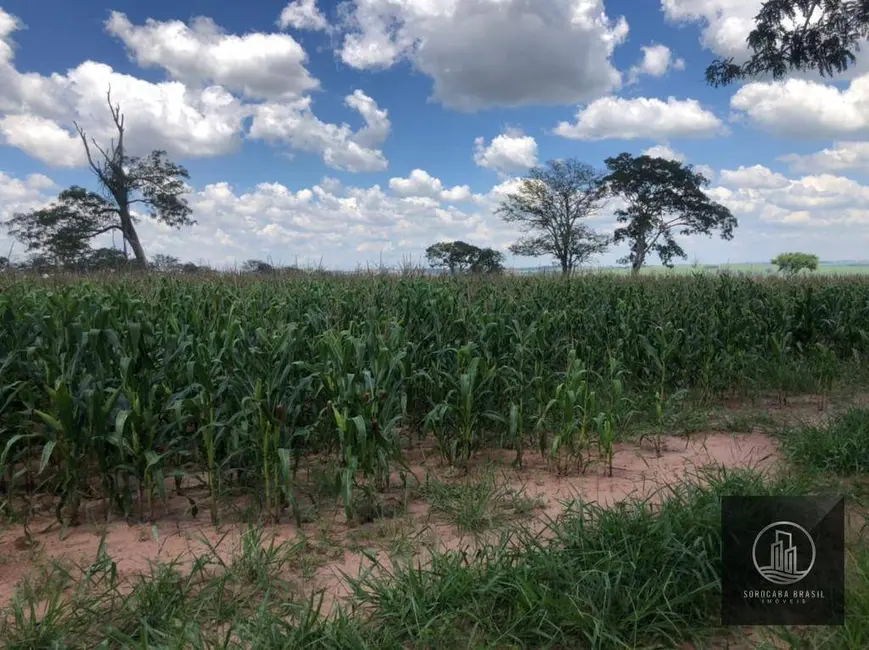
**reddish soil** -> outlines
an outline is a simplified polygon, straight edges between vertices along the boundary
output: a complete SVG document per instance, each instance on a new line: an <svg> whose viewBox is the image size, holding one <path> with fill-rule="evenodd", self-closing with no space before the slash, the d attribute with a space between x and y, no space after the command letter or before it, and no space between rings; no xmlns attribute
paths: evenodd
<svg viewBox="0 0 869 650"><path fill-rule="evenodd" d="M538 501L535 524L542 530L544 519L556 517L563 509L562 502L580 498L607 506L634 494L655 497L655 492L673 483L682 481L710 463L728 467L759 467L773 470L778 457L773 441L760 434L740 435L710 433L683 438L666 437L659 457L649 446L619 445L615 448L612 478L604 467L590 466L585 473L556 477L548 470L537 453L525 453L522 470L512 468L513 453L491 453L477 458L468 479L487 471L496 471L499 481ZM32 570L52 560L71 561L85 567L95 560L101 539L123 577L147 571L152 560L191 562L194 557L209 552L209 545L217 545L217 552L227 560L239 546L245 525L227 524L216 528L210 524L208 509L201 506L196 519L189 513L186 497L175 497L171 503L170 516L151 524L128 525L124 522L94 523L92 514L84 518L91 522L62 531L58 525L43 533L51 520L31 522L29 529L33 545L28 547L23 528L16 526L0 531L0 606L7 603L17 583ZM310 543L311 567L320 566L303 582L306 589L324 588L326 610L349 593L343 573L356 576L370 563L362 551L374 552L380 561L388 561L390 537L416 532L413 552L423 560L426 545L455 549L480 542L459 534L454 527L430 514L427 502L413 498L400 518L356 525L346 522L342 512L322 513L314 522L303 524L301 532L294 524L268 525L264 537L277 543L298 541L305 534ZM411 467L421 480L427 474L443 478L451 473L431 457ZM400 493L391 495L398 502Z"/></svg>

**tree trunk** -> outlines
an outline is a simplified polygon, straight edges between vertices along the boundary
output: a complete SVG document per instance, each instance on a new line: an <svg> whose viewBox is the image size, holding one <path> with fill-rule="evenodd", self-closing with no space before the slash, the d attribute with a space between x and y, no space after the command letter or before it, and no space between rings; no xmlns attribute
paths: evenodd
<svg viewBox="0 0 869 650"><path fill-rule="evenodd" d="M640 242L637 247L632 265L631 274L633 276L637 276L644 264L647 250L645 242Z"/></svg>
<svg viewBox="0 0 869 650"><path fill-rule="evenodd" d="M124 237L129 243L133 251L137 266L143 268L147 268L147 259L130 215L128 207L121 206L120 218L122 223L122 232Z"/></svg>

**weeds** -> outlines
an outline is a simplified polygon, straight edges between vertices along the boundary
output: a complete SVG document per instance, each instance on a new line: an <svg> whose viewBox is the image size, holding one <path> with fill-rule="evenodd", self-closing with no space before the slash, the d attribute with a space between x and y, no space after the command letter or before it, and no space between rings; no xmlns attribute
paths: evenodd
<svg viewBox="0 0 869 650"><path fill-rule="evenodd" d="M805 425L784 431L780 436L782 447L792 462L805 469L830 473L846 477L869 474L869 410L858 407L852 407L843 413L835 416L827 423L820 425Z"/></svg>

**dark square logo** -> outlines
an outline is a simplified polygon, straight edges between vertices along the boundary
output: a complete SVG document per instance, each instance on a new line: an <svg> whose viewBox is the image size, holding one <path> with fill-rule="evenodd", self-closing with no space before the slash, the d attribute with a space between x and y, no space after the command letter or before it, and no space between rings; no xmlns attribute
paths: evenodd
<svg viewBox="0 0 869 650"><path fill-rule="evenodd" d="M722 625L842 625L844 621L844 544L845 521L844 498L840 496L782 497L733 497L722 498Z"/></svg>

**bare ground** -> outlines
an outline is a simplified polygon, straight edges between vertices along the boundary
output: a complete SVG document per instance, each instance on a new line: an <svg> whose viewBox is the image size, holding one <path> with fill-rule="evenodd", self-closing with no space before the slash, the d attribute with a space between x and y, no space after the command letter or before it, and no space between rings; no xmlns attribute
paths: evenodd
<svg viewBox="0 0 869 650"><path fill-rule="evenodd" d="M552 475L539 455L529 450L524 456L522 469L513 468L514 452L492 452L479 455L466 476L457 475L431 455L414 459L411 467L424 484L426 476L448 483L466 482L494 476L502 504L513 505L508 517L492 530L496 530L520 519L545 534L546 521L562 512L566 502L577 498L609 506L632 495L655 497L665 487L682 481L710 463L730 468L754 467L773 472L782 465L775 441L756 430L751 433L702 432L686 437L666 436L659 454L647 444L616 444L611 477L601 464L589 466L584 474ZM202 508L194 518L186 496L172 498L167 516L152 524L105 523L101 516L85 513L86 524L64 530L52 525L50 517L29 523L28 534L18 524L0 530L0 607L7 605L16 586L25 577L54 560L90 565L96 557L102 540L121 576L131 577L146 571L153 560L190 562L216 545L218 553L227 560L239 549L247 525L232 522L215 528L210 522L207 508ZM423 484L406 489L394 488L384 498L402 504L396 516L365 522L347 522L341 510L321 514L299 528L291 523L264 526L264 538L296 545L290 575L303 594L323 589L325 613L350 594L345 575L356 576L370 566L369 554L383 561L396 555L424 560L428 549L472 547L487 537L463 532L451 519L435 509L425 497ZM815 397L791 397L786 407L767 400L750 406L725 403L725 413L764 412L779 422L818 421L839 409L843 401L820 413ZM846 402L868 401L852 395Z"/></svg>
<svg viewBox="0 0 869 650"><path fill-rule="evenodd" d="M512 514L518 519L522 514L536 516L536 524L542 529L547 518L554 518L563 510L565 502L580 498L608 506L631 495L653 496L655 492L712 463L729 467L754 466L772 468L778 458L774 443L764 435L709 433L685 438L667 437L659 457L655 450L622 443L615 448L612 478L604 467L589 467L584 475L552 476L538 455L526 454L522 470L511 467L513 453L493 454L478 459L468 476L450 477L451 472L432 459L414 466L415 474L456 482L468 482L485 475L493 477L502 495L522 498L528 512ZM49 519L29 523L29 539L21 526L11 526L0 532L0 606L7 604L16 584L36 566L55 560L67 560L85 567L95 560L101 541L123 577L148 571L150 562L180 559L188 562L215 546L225 561L239 548L246 526L242 524L211 525L206 508L195 517L185 512L186 498L175 500L174 516L148 524L90 522L61 531L59 525L43 531L52 524ZM457 548L476 545L482 538L461 532L446 518L432 511L425 499L415 495L398 517L377 519L366 523L347 522L342 511L326 514L299 529L292 523L265 526L265 534L277 544L307 539L306 548L300 552L299 580L310 590L325 588L326 608L348 593L343 574L358 575L367 563L366 551L382 558L396 551L424 551L426 547ZM401 500L400 490L394 489L390 499Z"/></svg>

